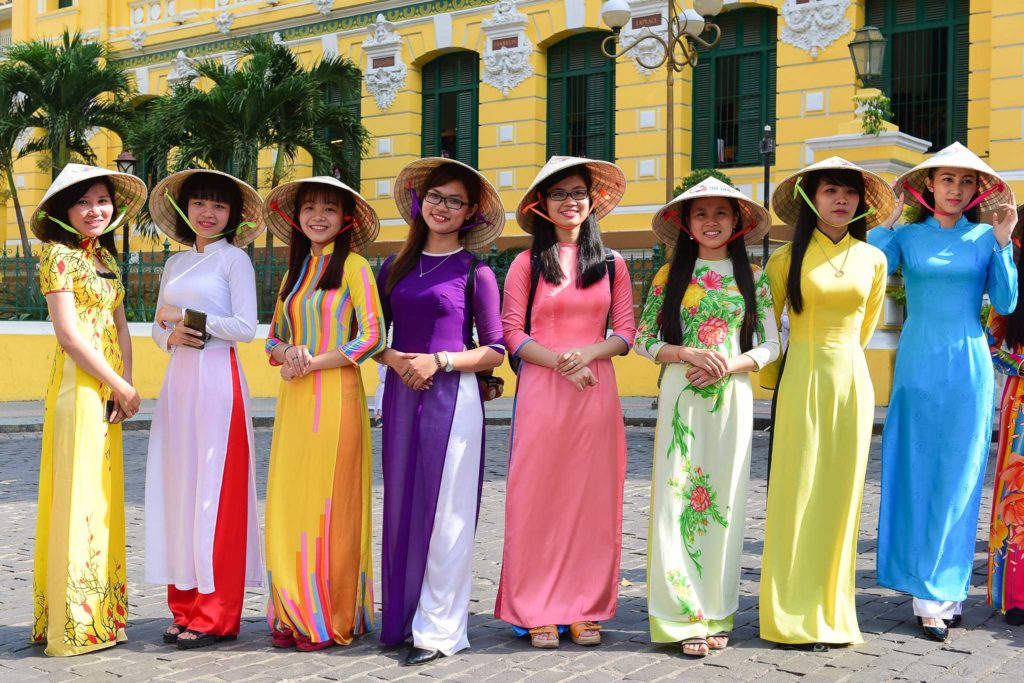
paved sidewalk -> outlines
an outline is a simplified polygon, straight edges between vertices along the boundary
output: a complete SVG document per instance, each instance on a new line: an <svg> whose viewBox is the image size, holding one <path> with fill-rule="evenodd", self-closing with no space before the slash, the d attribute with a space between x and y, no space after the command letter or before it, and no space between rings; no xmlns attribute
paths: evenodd
<svg viewBox="0 0 1024 683"><path fill-rule="evenodd" d="M265 591L248 592L240 640L214 649L183 653L160 643L160 631L168 622L163 588L142 584L143 490L148 431L125 433L126 500L130 618L127 643L99 653L71 658L48 658L28 643L32 615L31 580L40 433L0 434L0 512L5 532L0 542L0 682L29 681L252 681L259 682L309 680L384 681L407 679L474 682L554 681L790 681L975 680L996 683L1019 683L1024 669L1024 628L1010 628L985 602L986 542L977 543L973 584L964 614L964 628L955 629L945 645L921 638L907 597L875 586L874 572L879 491L878 438L873 441L864 500L857 569L858 611L865 644L818 654L783 651L758 638L757 596L765 510L766 434L755 432L739 609L731 648L701 660L684 659L675 647L651 645L647 629L645 570L653 429L633 427L627 429L629 456L625 494L620 598L617 616L605 624L604 646L584 649L567 643L553 653L534 650L492 617L502 552L508 428L495 427L488 431L484 492L476 544L470 624L471 650L419 670L398 667L403 650L383 648L373 633L350 646L309 654L271 648L264 620ZM379 570L381 488L379 456L380 429L374 429L374 562ZM271 429L256 429L258 493L263 504ZM990 460L978 538L986 539L993 465Z"/></svg>

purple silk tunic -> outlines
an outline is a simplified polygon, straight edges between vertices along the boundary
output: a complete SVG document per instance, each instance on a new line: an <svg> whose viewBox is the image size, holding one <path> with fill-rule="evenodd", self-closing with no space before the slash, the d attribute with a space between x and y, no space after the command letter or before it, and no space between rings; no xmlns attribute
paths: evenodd
<svg viewBox="0 0 1024 683"><path fill-rule="evenodd" d="M431 389L416 392L406 387L395 371L388 369L383 399L382 461L384 485L382 560L382 617L381 640L385 645L399 645L412 634L412 621L419 601L461 373L439 371L434 375ZM417 266L397 283L391 294L386 294L386 282L393 258L389 258L380 269L378 279L385 319L393 328L392 348L401 352L423 353L464 351L469 333L466 306L466 286L472 254L465 250L446 256L423 255ZM499 292L495 275L485 262L477 264L473 294L473 316L479 343L504 354ZM478 507L483 475L483 447L477 493Z"/></svg>

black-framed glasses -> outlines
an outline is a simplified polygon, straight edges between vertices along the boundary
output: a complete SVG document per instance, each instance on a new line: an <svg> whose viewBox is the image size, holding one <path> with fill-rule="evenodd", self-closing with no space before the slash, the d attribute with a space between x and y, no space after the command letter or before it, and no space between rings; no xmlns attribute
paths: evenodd
<svg viewBox="0 0 1024 683"><path fill-rule="evenodd" d="M446 207L452 210L460 210L469 203L457 197L449 196L444 196L439 193L432 191L428 191L424 197L426 202L435 205L439 205L443 202Z"/></svg>
<svg viewBox="0 0 1024 683"><path fill-rule="evenodd" d="M563 201L570 197L574 200L579 201L589 198L589 191L585 189L575 189L571 191L567 191L560 189L549 191L547 194L548 199L555 201Z"/></svg>

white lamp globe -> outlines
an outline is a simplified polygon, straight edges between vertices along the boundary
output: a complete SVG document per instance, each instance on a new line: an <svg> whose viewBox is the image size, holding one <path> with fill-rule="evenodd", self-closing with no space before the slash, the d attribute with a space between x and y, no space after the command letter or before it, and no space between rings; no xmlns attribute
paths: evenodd
<svg viewBox="0 0 1024 683"><path fill-rule="evenodd" d="M715 17L722 11L724 4L724 0L694 0L693 2L694 10L703 17Z"/></svg>
<svg viewBox="0 0 1024 683"><path fill-rule="evenodd" d="M618 31L622 29L630 19L631 13L627 0L607 0L603 5L601 11L601 17L603 22L614 31Z"/></svg>
<svg viewBox="0 0 1024 683"><path fill-rule="evenodd" d="M695 10L691 9L686 9L682 14L682 18L685 22L683 28L683 32L690 37L698 37L704 30L706 23L702 15Z"/></svg>

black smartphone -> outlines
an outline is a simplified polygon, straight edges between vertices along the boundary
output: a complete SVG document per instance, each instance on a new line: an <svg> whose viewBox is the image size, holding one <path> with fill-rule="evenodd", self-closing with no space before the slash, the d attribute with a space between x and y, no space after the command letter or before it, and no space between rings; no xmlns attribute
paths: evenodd
<svg viewBox="0 0 1024 683"><path fill-rule="evenodd" d="M108 423L111 421L116 405L115 400L107 400L105 406L105 419Z"/></svg>
<svg viewBox="0 0 1024 683"><path fill-rule="evenodd" d="M207 317L205 313L191 309L186 309L184 319L185 326L201 333L203 343L197 348L201 349L205 348L205 342L207 338L206 327Z"/></svg>

